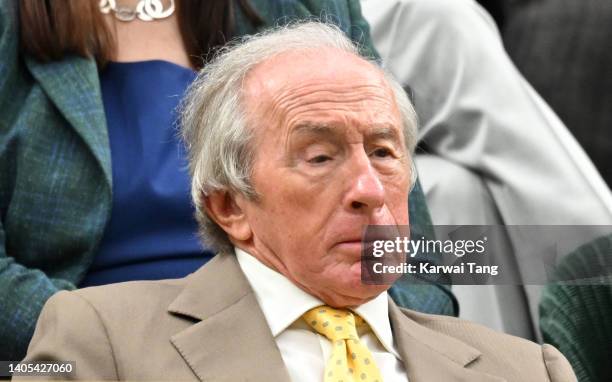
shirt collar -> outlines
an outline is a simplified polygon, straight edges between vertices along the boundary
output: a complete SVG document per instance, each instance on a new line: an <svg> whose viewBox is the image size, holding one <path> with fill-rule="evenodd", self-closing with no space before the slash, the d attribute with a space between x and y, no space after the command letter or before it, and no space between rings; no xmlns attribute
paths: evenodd
<svg viewBox="0 0 612 382"><path fill-rule="evenodd" d="M322 301L302 290L280 273L266 266L253 256L239 248L235 248L237 259L242 270L254 291L257 300L264 314L273 336L276 337L309 310L321 305L326 305ZM374 299L353 309L358 314L366 321L385 349L400 359L399 354L394 346L392 332L388 314L388 302L387 293L383 292Z"/></svg>

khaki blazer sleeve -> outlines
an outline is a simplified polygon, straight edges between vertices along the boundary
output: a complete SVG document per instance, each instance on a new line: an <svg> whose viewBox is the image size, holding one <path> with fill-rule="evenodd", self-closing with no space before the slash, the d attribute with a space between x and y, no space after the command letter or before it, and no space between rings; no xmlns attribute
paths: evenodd
<svg viewBox="0 0 612 382"><path fill-rule="evenodd" d="M570 364L560 351L553 346L545 343L542 347L543 360L551 382L576 382L577 379L573 370Z"/></svg>
<svg viewBox="0 0 612 382"><path fill-rule="evenodd" d="M75 361L73 372L69 374L56 374L51 376L30 378L37 380L118 380L119 378L111 344L107 334L105 326L95 308L83 297L77 293L62 291L52 296L45 305L41 314L24 362L31 361ZM12 380L22 380L31 379L25 377L16 377Z"/></svg>

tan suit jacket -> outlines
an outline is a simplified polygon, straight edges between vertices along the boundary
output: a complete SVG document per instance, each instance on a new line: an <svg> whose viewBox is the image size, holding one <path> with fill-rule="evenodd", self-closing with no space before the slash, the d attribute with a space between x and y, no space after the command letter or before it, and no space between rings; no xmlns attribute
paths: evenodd
<svg viewBox="0 0 612 382"><path fill-rule="evenodd" d="M220 254L200 270L183 279L160 281L132 282L58 293L46 303L25 360L55 360L76 361L73 375L55 376L62 379L82 379L241 381L289 381L289 376L256 298L234 255ZM401 309L390 301L390 318L395 340L410 382L453 381L487 382L516 381L574 381L575 377L566 359L553 346L543 346L518 338L495 332L482 326L450 317L429 315Z"/></svg>

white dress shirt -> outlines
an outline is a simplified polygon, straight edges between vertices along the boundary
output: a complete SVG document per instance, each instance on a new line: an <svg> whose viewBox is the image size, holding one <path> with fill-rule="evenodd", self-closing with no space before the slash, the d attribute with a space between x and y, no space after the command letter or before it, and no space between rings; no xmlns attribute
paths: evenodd
<svg viewBox="0 0 612 382"><path fill-rule="evenodd" d="M293 381L322 381L326 363L331 354L331 343L327 338L313 331L300 317L312 308L325 304L296 286L283 275L269 268L248 253L236 248L235 250L239 264L255 293L256 298L263 312L290 376ZM388 299L386 291L374 299L352 310L367 322L372 330L358 333L361 340L371 352L384 381L408 381L407 376L401 359L395 347L388 312Z"/></svg>

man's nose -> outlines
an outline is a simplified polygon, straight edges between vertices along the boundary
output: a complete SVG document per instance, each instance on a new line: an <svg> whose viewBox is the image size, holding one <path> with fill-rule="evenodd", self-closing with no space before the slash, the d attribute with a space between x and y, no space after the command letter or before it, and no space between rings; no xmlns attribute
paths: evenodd
<svg viewBox="0 0 612 382"><path fill-rule="evenodd" d="M380 179L380 175L373 166L367 154L363 153L353 162L350 186L347 201L349 208L353 210L361 210L364 212L371 212L382 207L384 204L385 192L384 187Z"/></svg>

